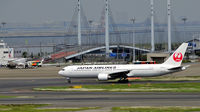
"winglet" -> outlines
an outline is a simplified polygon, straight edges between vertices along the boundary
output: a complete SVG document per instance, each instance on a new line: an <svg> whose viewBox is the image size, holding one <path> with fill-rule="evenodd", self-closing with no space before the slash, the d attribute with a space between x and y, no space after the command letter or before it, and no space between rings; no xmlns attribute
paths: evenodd
<svg viewBox="0 0 200 112"><path fill-rule="evenodd" d="M188 46L188 43L182 43L181 47L180 45L179 48L164 62L163 64L176 66L180 66L184 57L186 50Z"/></svg>

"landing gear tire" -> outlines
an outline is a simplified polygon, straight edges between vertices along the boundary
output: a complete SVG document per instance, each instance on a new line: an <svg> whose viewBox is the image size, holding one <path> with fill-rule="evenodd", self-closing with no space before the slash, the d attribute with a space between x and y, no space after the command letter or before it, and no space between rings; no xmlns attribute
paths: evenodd
<svg viewBox="0 0 200 112"><path fill-rule="evenodd" d="M68 84L69 83L70 84L71 83L71 79L70 78L66 78Z"/></svg>
<svg viewBox="0 0 200 112"><path fill-rule="evenodd" d="M117 81L120 83L128 83L130 81L128 79L124 78L119 78L121 79Z"/></svg>

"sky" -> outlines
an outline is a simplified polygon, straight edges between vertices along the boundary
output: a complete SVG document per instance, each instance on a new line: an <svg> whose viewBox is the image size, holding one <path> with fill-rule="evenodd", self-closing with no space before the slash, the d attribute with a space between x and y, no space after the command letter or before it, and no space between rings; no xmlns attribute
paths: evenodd
<svg viewBox="0 0 200 112"><path fill-rule="evenodd" d="M36 24L48 22L61 21L71 21L77 2L77 0L0 0L0 22L24 23L29 23ZM129 22L129 18L136 17L136 22L142 22L147 19L150 15L150 0L109 0L111 8L115 21L119 23ZM200 15L198 11L200 11L200 0L172 0L172 7L173 19L178 22L181 22L181 17L186 17L189 19L186 21L200 21ZM104 0L81 0L82 6L86 15L88 20L99 21L100 16L104 6ZM155 9L156 17L155 21L159 22L163 22L167 21L167 0L154 0L155 4Z"/></svg>

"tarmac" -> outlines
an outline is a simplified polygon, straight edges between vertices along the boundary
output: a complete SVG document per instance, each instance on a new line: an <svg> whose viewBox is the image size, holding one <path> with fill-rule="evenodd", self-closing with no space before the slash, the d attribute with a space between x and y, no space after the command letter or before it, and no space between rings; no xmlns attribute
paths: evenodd
<svg viewBox="0 0 200 112"><path fill-rule="evenodd" d="M72 80L72 84L66 83L65 78L61 77L56 73L63 67L55 67L51 66L49 67L45 67L33 69L14 69L0 68L0 96L18 96L15 98L0 98L0 104L51 104L51 107L99 107L108 108L122 106L200 106L200 93L188 93L158 92L63 92L41 91L33 91L32 88L37 87L58 86L81 85L88 84L86 85L93 84L111 84L108 82L99 82L95 79L76 79ZM183 77L187 76L194 77L200 76L200 63L194 63L185 71L166 76L169 77ZM151 81L151 83L170 83L177 82L175 83L190 82L200 82L200 79L195 81ZM135 82L131 82L132 83L148 83L148 81L140 81Z"/></svg>

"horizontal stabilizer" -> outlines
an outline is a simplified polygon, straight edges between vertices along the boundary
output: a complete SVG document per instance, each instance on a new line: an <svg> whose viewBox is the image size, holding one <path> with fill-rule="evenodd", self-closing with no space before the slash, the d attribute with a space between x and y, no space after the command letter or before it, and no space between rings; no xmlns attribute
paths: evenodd
<svg viewBox="0 0 200 112"><path fill-rule="evenodd" d="M182 70L183 67L181 65L180 67L176 67L168 69L169 70Z"/></svg>

